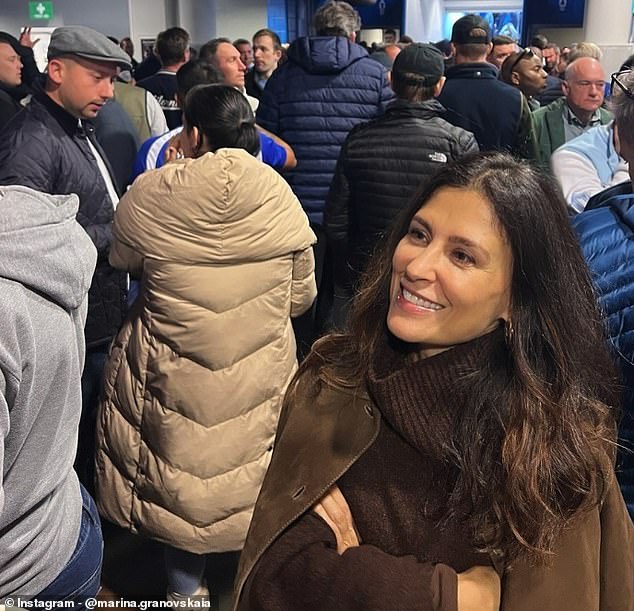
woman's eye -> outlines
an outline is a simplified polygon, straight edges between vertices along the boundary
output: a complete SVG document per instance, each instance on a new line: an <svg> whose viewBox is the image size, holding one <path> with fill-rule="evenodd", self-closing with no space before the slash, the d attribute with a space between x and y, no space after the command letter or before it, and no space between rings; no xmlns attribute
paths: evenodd
<svg viewBox="0 0 634 611"><path fill-rule="evenodd" d="M467 253L463 251L454 251L453 254L454 259L459 263L463 265L471 265L475 263L475 259Z"/></svg>
<svg viewBox="0 0 634 611"><path fill-rule="evenodd" d="M414 227L413 227L409 229L409 234L413 239L418 240L425 240L426 238L426 233L422 230L418 228Z"/></svg>

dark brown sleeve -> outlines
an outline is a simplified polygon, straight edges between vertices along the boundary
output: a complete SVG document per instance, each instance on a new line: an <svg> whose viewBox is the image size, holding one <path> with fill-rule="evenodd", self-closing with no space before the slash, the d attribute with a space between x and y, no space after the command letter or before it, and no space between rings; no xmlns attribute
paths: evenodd
<svg viewBox="0 0 634 611"><path fill-rule="evenodd" d="M413 556L394 557L369 544L347 550L342 556L337 553L335 537L329 526L317 515L309 513L288 529L262 556L252 575L247 608L251 611L400 611L457 611L457 580L455 571L446 565L417 562Z"/></svg>

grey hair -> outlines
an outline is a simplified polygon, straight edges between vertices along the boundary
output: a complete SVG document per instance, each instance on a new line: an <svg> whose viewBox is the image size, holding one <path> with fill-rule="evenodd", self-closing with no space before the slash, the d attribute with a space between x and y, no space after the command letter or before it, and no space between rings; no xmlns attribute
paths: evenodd
<svg viewBox="0 0 634 611"><path fill-rule="evenodd" d="M351 5L344 1L328 0L325 4L320 7L315 13L313 17L313 27L317 36L330 36L337 35L349 37L354 33L361 29L361 20L359 14Z"/></svg>
<svg viewBox="0 0 634 611"><path fill-rule="evenodd" d="M618 127L619 139L627 141L629 145L634 145L634 99L630 98L617 84L612 91L610 101L610 106L615 118L615 122ZM634 95L634 70L631 70L619 77L620 83Z"/></svg>
<svg viewBox="0 0 634 611"><path fill-rule="evenodd" d="M597 61L601 61L603 54L599 46L591 42L581 42L571 47L571 51L569 55L569 64L582 57L590 57L596 59Z"/></svg>

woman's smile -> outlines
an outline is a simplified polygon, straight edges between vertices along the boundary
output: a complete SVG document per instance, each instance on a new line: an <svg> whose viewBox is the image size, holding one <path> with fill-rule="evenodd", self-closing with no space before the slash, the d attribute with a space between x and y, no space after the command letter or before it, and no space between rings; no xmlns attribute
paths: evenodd
<svg viewBox="0 0 634 611"><path fill-rule="evenodd" d="M438 311L444 309L445 306L430 300L407 289L401 284L401 290L397 296L397 305L403 309L415 313L422 313Z"/></svg>

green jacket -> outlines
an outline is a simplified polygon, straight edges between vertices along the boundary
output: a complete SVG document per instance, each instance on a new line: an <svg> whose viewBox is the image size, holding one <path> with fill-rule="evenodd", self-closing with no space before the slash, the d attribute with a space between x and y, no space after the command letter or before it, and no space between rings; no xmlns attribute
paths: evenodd
<svg viewBox="0 0 634 611"><path fill-rule="evenodd" d="M545 106L533 112L533 122L536 133L540 156L542 165L549 167L549 161L552 154L555 150L565 143L565 134L562 113L566 99L562 97ZM613 118L613 114L603 108L599 108L600 120L602 125L609 123Z"/></svg>

